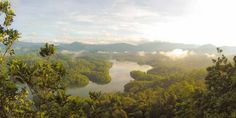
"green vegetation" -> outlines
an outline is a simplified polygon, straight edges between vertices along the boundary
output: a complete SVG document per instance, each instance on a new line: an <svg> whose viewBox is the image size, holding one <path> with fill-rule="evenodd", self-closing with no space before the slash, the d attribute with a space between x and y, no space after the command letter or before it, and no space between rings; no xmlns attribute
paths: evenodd
<svg viewBox="0 0 236 118"><path fill-rule="evenodd" d="M69 72L72 73L72 74L67 75L69 76L67 79L69 86L70 87L86 87L84 86L88 85L89 81L89 79L87 76L80 74L74 74L75 73Z"/></svg>
<svg viewBox="0 0 236 118"><path fill-rule="evenodd" d="M87 72L83 73L88 77L89 77L90 81L94 82L98 84L106 84L110 82L111 80L110 75L109 77L109 73L97 72L92 71L91 72Z"/></svg>
<svg viewBox="0 0 236 118"><path fill-rule="evenodd" d="M68 65L67 69L68 71L68 75L69 85L72 87L83 87L87 85L89 81L89 80L98 84L106 84L110 82L111 80L111 78L109 74L109 69L110 69L112 65L110 62L97 59L98 60L83 58L77 58L75 59L70 61L68 60L63 64L67 64Z"/></svg>
<svg viewBox="0 0 236 118"><path fill-rule="evenodd" d="M156 80L161 79L161 76L152 74L148 74L144 72L138 71L132 71L130 74L133 79L138 80Z"/></svg>
<svg viewBox="0 0 236 118"><path fill-rule="evenodd" d="M73 86L77 85L82 87L88 83L88 79L99 84L104 84L110 82L109 71L111 63L97 59L92 58L69 58L64 55L56 55L54 45L50 44L46 44L39 52L40 56L36 55L33 59L29 56L20 56L16 57L12 56L14 53L12 46L19 37L19 33L15 30L6 28L10 26L13 20L14 13L8 1L0 1L0 9L1 13L5 14L5 20L0 29L0 41L4 47L0 57L0 117L5 118L86 118L143 118L154 118L158 117L163 118L178 118L182 117L193 118L232 118L236 117L236 56L231 62L222 53L222 49L217 49L219 57L212 60L214 64L208 67L206 71L201 68L208 63L201 64L192 62L197 62L201 63L200 57L191 61L187 59L185 61L159 61L147 59L143 59L143 63L151 63L155 67L147 73L136 71L131 72L131 76L135 79L127 84L123 93L112 93L104 94L100 92L91 92L89 98L82 98L78 96L74 96L66 95L65 91L67 81ZM24 87L17 87L20 82ZM193 64L189 65L190 61ZM182 69L175 69L178 67Z"/></svg>
<svg viewBox="0 0 236 118"><path fill-rule="evenodd" d="M41 48L39 54L43 57L47 57L55 54L55 49L53 44L49 44L47 43L46 42L45 47Z"/></svg>

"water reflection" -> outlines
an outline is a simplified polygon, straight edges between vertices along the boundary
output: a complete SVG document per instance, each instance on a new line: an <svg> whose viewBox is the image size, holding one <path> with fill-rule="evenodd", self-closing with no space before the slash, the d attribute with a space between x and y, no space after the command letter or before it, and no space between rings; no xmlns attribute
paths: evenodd
<svg viewBox="0 0 236 118"><path fill-rule="evenodd" d="M80 96L87 97L90 90L91 91L100 91L104 93L107 92L122 92L124 89L124 85L131 81L132 79L130 76L130 72L134 70L138 70L146 72L147 71L151 69L153 67L146 65L140 65L134 62L121 62L113 60L112 61L113 65L111 69L110 70L110 75L112 79L110 83L105 85L99 85L95 83L91 82L85 87L83 88L69 88L67 89L67 93L71 95L78 96L78 95Z"/></svg>

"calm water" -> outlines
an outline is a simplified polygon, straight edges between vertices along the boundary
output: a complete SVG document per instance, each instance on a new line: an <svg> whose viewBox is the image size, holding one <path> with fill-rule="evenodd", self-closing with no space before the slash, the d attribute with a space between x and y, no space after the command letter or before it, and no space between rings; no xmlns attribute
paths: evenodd
<svg viewBox="0 0 236 118"><path fill-rule="evenodd" d="M122 92L124 89L124 85L133 80L130 76L130 72L134 70L138 70L146 72L147 71L151 69L153 67L146 65L140 65L134 62L121 62L113 60L112 62L113 64L112 68L110 70L110 75L112 79L110 83L105 85L99 85L95 83L91 82L85 87L83 88L71 88L67 89L67 93L71 95L78 96L78 95L80 96L87 97L90 90L91 91L100 91L104 93L107 92Z"/></svg>

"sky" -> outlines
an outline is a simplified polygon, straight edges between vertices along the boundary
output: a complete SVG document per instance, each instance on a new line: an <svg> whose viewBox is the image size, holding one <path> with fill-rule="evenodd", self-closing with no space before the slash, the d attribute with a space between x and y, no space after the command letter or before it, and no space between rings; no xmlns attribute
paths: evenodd
<svg viewBox="0 0 236 118"><path fill-rule="evenodd" d="M21 41L39 42L70 43L75 41L79 42L95 44L106 43L129 43L133 44L151 41L159 41L180 43L193 44L213 44L219 46L227 45L228 46L236 46L236 0L9 0L12 2L16 15L13 25L13 27L19 30L22 34Z"/></svg>

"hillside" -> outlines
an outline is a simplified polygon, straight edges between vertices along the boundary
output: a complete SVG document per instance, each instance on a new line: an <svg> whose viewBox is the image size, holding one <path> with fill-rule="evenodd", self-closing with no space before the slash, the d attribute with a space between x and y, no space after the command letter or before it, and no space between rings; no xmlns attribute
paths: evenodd
<svg viewBox="0 0 236 118"><path fill-rule="evenodd" d="M142 43L144 44L134 45L124 43L106 44L86 44L78 42L74 42L74 43L67 44L65 43L61 43L56 45L58 51L66 50L69 51L82 51L80 50L89 51L98 51L117 52L124 52L126 51L131 52L146 51L144 52L163 51L171 51L175 49L180 49L192 51L199 53L205 53L212 54L216 52L216 46L210 44L204 45L183 44L179 43L156 42ZM36 51L44 44L42 43L21 42L19 40L14 46L15 49L18 54L32 52L32 51ZM221 47L221 49L223 49L225 54L227 55L231 55L235 54L236 48L236 47L224 46Z"/></svg>

